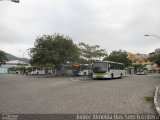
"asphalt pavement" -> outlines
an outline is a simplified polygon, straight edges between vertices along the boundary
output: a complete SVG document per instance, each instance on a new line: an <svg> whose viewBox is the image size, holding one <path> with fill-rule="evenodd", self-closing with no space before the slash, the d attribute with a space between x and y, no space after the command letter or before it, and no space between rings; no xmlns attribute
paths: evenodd
<svg viewBox="0 0 160 120"><path fill-rule="evenodd" d="M134 114L132 113L151 114L157 114L152 100L149 101L145 98L153 98L156 86L160 84L160 74L143 75L139 75L127 76L122 79L104 80L93 80L88 78L82 77L60 77L56 78L31 76L21 75L4 74L0 74L0 113L33 113L45 114L62 113L60 114L69 113L129 113Z"/></svg>

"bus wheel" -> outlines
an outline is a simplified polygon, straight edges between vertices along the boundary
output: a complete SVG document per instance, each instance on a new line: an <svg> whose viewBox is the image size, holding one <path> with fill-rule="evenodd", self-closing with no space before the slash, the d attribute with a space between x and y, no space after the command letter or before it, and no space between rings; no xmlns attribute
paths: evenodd
<svg viewBox="0 0 160 120"><path fill-rule="evenodd" d="M111 79L115 78L114 77L113 72L111 75Z"/></svg>

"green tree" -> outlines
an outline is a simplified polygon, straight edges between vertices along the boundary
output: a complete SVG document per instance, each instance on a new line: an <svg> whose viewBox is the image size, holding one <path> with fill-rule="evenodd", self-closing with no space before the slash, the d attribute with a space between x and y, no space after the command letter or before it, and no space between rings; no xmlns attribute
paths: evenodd
<svg viewBox="0 0 160 120"><path fill-rule="evenodd" d="M31 64L38 65L49 65L47 64L54 65L60 65L65 64L69 62L73 62L77 60L79 57L79 50L77 46L73 43L72 39L66 36L58 34L53 34L55 35L43 35L42 37L38 37L35 42L34 48L31 48L30 52L31 60Z"/></svg>
<svg viewBox="0 0 160 120"><path fill-rule="evenodd" d="M0 65L5 63L7 59L5 54L6 53L0 50Z"/></svg>
<svg viewBox="0 0 160 120"><path fill-rule="evenodd" d="M160 54L158 54L154 55L154 56L149 58L150 61L155 62L159 67L160 65Z"/></svg>
<svg viewBox="0 0 160 120"><path fill-rule="evenodd" d="M106 60L117 62L124 63L126 67L127 66L130 65L132 63L131 60L128 59L128 55L126 51L120 50L118 51L112 51L112 53L110 53L110 55L104 58L103 61L108 61Z"/></svg>
<svg viewBox="0 0 160 120"><path fill-rule="evenodd" d="M89 63L93 62L102 58L106 56L107 56L107 52L103 49L100 49L100 46L97 45L91 46L82 42L80 44L79 42L79 47L81 55L80 58L83 62L85 61Z"/></svg>

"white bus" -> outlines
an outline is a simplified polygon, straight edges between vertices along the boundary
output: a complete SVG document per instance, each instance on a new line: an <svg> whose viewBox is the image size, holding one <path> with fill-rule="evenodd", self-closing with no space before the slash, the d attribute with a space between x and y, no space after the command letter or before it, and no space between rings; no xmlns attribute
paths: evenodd
<svg viewBox="0 0 160 120"><path fill-rule="evenodd" d="M34 75L39 75L52 74L53 72L52 73L52 68L48 67L33 67L31 73L29 74Z"/></svg>
<svg viewBox="0 0 160 120"><path fill-rule="evenodd" d="M148 69L143 67L144 68L138 68L136 74L139 75L147 75L148 73Z"/></svg>
<svg viewBox="0 0 160 120"><path fill-rule="evenodd" d="M45 73L45 72L44 68L34 67L33 68L31 72L31 75L44 75Z"/></svg>
<svg viewBox="0 0 160 120"><path fill-rule="evenodd" d="M114 62L110 61L97 61L99 62L95 62L92 67L93 77L93 79L100 78L112 78L110 79L117 78L122 78L125 74L125 72L124 67L125 67L123 63Z"/></svg>
<svg viewBox="0 0 160 120"><path fill-rule="evenodd" d="M77 76L84 76L89 75L91 70L90 69L90 65L88 64L73 64L73 74Z"/></svg>

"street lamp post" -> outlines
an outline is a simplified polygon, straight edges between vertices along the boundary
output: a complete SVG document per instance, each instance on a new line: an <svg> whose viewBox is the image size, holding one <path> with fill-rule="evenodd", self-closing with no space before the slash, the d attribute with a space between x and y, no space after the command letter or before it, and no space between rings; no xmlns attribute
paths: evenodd
<svg viewBox="0 0 160 120"><path fill-rule="evenodd" d="M26 52L31 49L29 48L25 50L23 54L23 60L24 62L24 57Z"/></svg>
<svg viewBox="0 0 160 120"><path fill-rule="evenodd" d="M11 0L12 2L19 3L21 1L17 0Z"/></svg>
<svg viewBox="0 0 160 120"><path fill-rule="evenodd" d="M23 61L25 64L25 59L24 56L25 58L25 53L29 50L31 49L29 48L25 50L23 54ZM28 74L28 72L26 73L26 69L24 69L23 73L25 74Z"/></svg>
<svg viewBox="0 0 160 120"><path fill-rule="evenodd" d="M147 34L143 36L153 36L159 39L160 39L160 37L156 35L151 35Z"/></svg>
<svg viewBox="0 0 160 120"><path fill-rule="evenodd" d="M21 1L17 0L6 0L9 1L16 3L19 3ZM4 0L0 0L1 1L6 1Z"/></svg>
<svg viewBox="0 0 160 120"><path fill-rule="evenodd" d="M143 35L147 37L148 36L153 36L159 39L160 39L160 37L156 35L152 35L146 34L147 35Z"/></svg>

